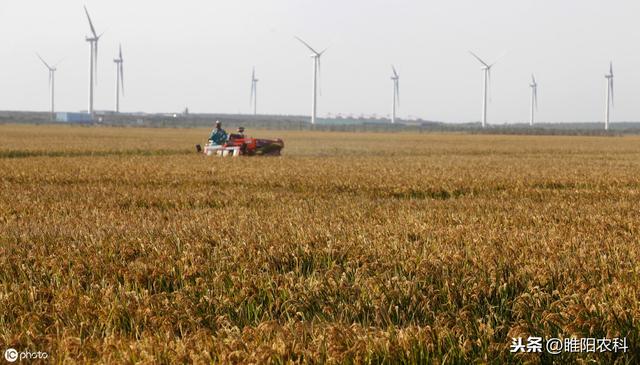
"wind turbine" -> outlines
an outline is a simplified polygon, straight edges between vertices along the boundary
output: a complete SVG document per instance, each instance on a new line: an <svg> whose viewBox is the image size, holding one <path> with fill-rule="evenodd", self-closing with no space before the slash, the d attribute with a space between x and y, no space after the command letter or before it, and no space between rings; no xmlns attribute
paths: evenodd
<svg viewBox="0 0 640 365"><path fill-rule="evenodd" d="M86 41L90 43L91 51L90 57L89 80L89 100L88 111L92 119L94 115L94 83L97 84L98 48L98 42L103 34L98 35L93 24L86 6L83 6L89 23L92 36L87 36Z"/></svg>
<svg viewBox="0 0 640 365"><path fill-rule="evenodd" d="M491 73L491 69L497 62L497 60L492 64L488 64L479 57L473 52L469 51L470 54L475 58L483 65L482 68L484 76L483 87L483 99L482 122L482 127L485 128L487 124L487 101L490 78ZM498 60L502 57L501 55Z"/></svg>
<svg viewBox="0 0 640 365"><path fill-rule="evenodd" d="M532 83L528 86L530 86L532 90L531 97L531 105L530 126L533 126L535 121L535 111L537 110L538 106L538 102L537 89L538 85L533 74L532 75Z"/></svg>
<svg viewBox="0 0 640 365"><path fill-rule="evenodd" d="M55 73L57 70L56 66L50 66L38 53L37 55L38 57L49 71L49 78L50 100L51 120L53 120L55 115Z"/></svg>
<svg viewBox="0 0 640 365"><path fill-rule="evenodd" d="M116 99L115 109L116 113L120 113L120 92L124 97L124 85L123 66L123 62L122 48L120 44L119 49L119 54L117 58L113 61L116 65Z"/></svg>
<svg viewBox="0 0 640 365"><path fill-rule="evenodd" d="M396 117L397 107L399 107L400 100L399 91L399 75L396 70L394 66L392 64L392 70L393 74L391 78L393 82L393 87L392 108L391 123L394 124L396 120Z"/></svg>
<svg viewBox="0 0 640 365"><path fill-rule="evenodd" d="M614 104L614 78L613 71L612 62L610 62L610 68L609 73L605 77L607 81L606 105L605 110L605 130L609 130L610 118L610 110Z"/></svg>
<svg viewBox="0 0 640 365"><path fill-rule="evenodd" d="M320 61L321 56L326 52L326 49L320 52L318 52L302 39L296 36L295 38L307 47L312 53L311 57L313 60L313 80L312 103L312 109L311 124L316 124L317 106L318 80L319 75L321 67L320 66L321 62Z"/></svg>
<svg viewBox="0 0 640 365"><path fill-rule="evenodd" d="M252 84L251 88L250 105L253 105L253 114L257 116L257 84L259 80L256 78L255 73L255 67L253 68L252 77L252 81L251 79Z"/></svg>

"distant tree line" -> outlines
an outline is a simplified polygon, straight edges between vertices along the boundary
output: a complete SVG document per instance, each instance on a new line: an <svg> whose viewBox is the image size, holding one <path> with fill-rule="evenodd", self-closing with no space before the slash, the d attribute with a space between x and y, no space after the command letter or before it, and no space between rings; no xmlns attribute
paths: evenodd
<svg viewBox="0 0 640 365"><path fill-rule="evenodd" d="M400 132L425 133L450 132L477 134L536 135L570 135L609 136L633 134L640 134L640 122L620 122L612 124L610 131L604 131L602 123L549 123L539 124L532 127L525 123L498 125L492 125L484 129L477 123L454 124L421 120L403 121L393 124L381 119L347 118L320 119L318 125L309 124L309 117L298 116L211 114L146 114L142 113L128 114L105 113L97 113L94 125L185 128L212 127L216 120L221 121L228 130L240 126L251 129L286 130L306 130L345 132L383 132L387 133ZM4 111L0 114L0 123L20 123L39 124L52 123L50 114L45 112L32 112Z"/></svg>

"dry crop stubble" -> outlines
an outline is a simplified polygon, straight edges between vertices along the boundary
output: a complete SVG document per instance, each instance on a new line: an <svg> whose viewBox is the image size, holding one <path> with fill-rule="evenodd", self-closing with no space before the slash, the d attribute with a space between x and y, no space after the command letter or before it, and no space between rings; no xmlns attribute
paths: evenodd
<svg viewBox="0 0 640 365"><path fill-rule="evenodd" d="M262 136L282 136L287 144L282 158L215 159L195 155L189 147L206 137L205 129L82 128L63 126L0 126L0 344L48 351L56 361L101 362L331 362L438 362L573 361L593 359L601 363L637 361L639 333L640 138L479 136L448 134L373 134L269 131L251 133ZM630 348L627 354L565 355L509 354L510 337L529 336L627 337Z"/></svg>

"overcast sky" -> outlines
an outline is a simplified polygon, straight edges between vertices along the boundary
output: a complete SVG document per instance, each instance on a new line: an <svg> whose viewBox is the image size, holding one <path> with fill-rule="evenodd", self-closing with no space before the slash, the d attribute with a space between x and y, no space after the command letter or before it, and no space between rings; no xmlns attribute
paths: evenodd
<svg viewBox="0 0 640 365"><path fill-rule="evenodd" d="M318 49L329 48L322 60L322 95L319 100L319 115L333 113L389 115L392 89L390 64L396 65L401 76L401 115L448 122L476 121L480 119L482 75L478 62L467 53L472 50L489 62L508 51L493 69L488 121L492 123L519 122L528 120L530 74L534 72L539 84L540 122L601 121L604 115L605 78L609 61L613 59L616 85L614 121L640 120L640 105L637 101L640 84L640 1L634 0L330 0L108 0L0 0L0 110L46 110L48 106L47 71L34 54L38 52L52 64L62 59L57 76L57 110L76 111L87 108L89 45L83 38L90 32L82 7L86 3L98 32L106 32L100 42L96 110L113 109L115 82L114 58L120 41L124 49L126 94L122 102L123 111L176 112L187 106L194 112L250 113L249 101L251 69L255 64L259 80L259 113L310 115L312 62L309 52L292 37L299 35Z"/></svg>

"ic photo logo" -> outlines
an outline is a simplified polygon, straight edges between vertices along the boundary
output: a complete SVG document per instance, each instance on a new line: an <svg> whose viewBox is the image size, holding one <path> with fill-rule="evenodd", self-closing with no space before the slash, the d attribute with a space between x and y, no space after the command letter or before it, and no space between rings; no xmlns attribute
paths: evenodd
<svg viewBox="0 0 640 365"><path fill-rule="evenodd" d="M7 362L12 363L17 361L28 360L42 360L48 358L48 353L39 351L35 352L27 351L22 351L20 352L13 348L7 348L4 353L4 357Z"/></svg>
<svg viewBox="0 0 640 365"><path fill-rule="evenodd" d="M12 348L10 348L6 350L4 354L5 360L9 362L13 362L17 361L19 355L18 351Z"/></svg>

